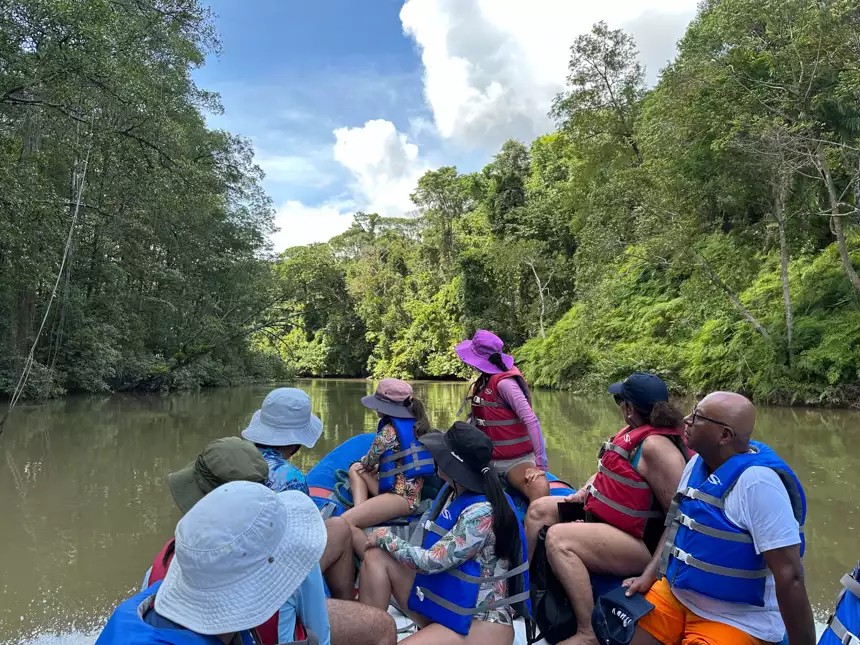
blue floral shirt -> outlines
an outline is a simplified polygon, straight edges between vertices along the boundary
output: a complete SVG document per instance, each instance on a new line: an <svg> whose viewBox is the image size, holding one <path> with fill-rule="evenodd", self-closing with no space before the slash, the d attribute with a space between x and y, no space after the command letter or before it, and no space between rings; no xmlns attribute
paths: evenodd
<svg viewBox="0 0 860 645"><path fill-rule="evenodd" d="M289 490L295 490L310 495L309 489L304 474L284 457L279 451L273 448L261 448L261 453L268 465L269 471L267 486L276 492L283 492Z"/></svg>

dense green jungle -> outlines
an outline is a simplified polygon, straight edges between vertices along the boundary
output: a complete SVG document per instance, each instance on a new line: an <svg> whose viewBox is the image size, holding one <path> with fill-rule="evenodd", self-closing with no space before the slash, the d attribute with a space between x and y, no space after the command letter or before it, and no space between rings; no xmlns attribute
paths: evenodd
<svg viewBox="0 0 860 645"><path fill-rule="evenodd" d="M220 47L211 16L198 0L24 0L4 4L0 20L0 394L38 399L73 392L182 389L309 376L393 376L412 379L468 377L452 347L479 327L502 335L532 385L594 392L633 370L657 371L679 395L731 388L762 402L849 406L860 401L860 6L853 0L705 0L656 85L648 88L632 37L601 23L572 41L566 89L547 107L557 129L533 141L508 141L482 170L468 173L448 166L427 172L413 189L414 210L393 218L358 212L349 230L327 242L272 253L273 211L248 139L207 127L206 114L221 110L218 96L194 85L192 71Z"/></svg>

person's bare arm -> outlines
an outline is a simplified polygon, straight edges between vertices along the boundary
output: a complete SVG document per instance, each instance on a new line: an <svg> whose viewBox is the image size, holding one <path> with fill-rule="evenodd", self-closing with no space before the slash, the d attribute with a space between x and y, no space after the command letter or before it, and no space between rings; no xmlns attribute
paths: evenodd
<svg viewBox="0 0 860 645"><path fill-rule="evenodd" d="M667 526L660 539L659 546L651 560L641 575L628 578L623 581L622 586L629 590L625 594L629 597L638 592L642 594L646 594L657 580L663 547L669 531Z"/></svg>
<svg viewBox="0 0 860 645"><path fill-rule="evenodd" d="M667 511L675 494L686 464L685 460L682 454L671 440L664 436L658 435L652 435L644 440L641 448L642 454L638 467L639 474L644 478L659 501L663 509Z"/></svg>
<svg viewBox="0 0 860 645"><path fill-rule="evenodd" d="M774 577L778 605L786 627L789 642L793 645L815 645L816 637L812 610L805 585L803 567L801 561L799 544L767 551L763 553L767 565Z"/></svg>
<svg viewBox="0 0 860 645"><path fill-rule="evenodd" d="M568 502L577 503L584 503L586 499L586 493L588 488L593 482L596 477L596 473L591 476L583 486L583 487L578 490L574 493L565 497L564 501Z"/></svg>

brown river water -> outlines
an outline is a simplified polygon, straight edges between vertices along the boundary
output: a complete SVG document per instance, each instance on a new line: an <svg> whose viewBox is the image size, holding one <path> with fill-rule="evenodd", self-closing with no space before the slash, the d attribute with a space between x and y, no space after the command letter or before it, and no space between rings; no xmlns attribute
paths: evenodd
<svg viewBox="0 0 860 645"><path fill-rule="evenodd" d="M165 396L74 397L37 406L20 406L13 411L0 438L0 547L0 642L46 645L89 645L115 604L138 589L144 573L180 518L165 484L165 475L189 462L210 439L239 434L270 388L260 386ZM771 445L794 468L807 490L809 508L805 565L810 596L819 621L826 618L839 588L838 579L860 559L860 467L860 412L804 409L760 408L755 438ZM564 392L536 391L533 399L547 442L551 472L578 486L595 470L598 444L619 429L622 420L610 396L582 398ZM373 390L367 381L310 380L298 384L311 395L314 410L325 422L324 434L314 449L300 452L294 460L305 471L321 457L353 434L375 430L376 420L361 404L359 398ZM464 383L418 383L415 393L426 402L434 424L446 428L453 420L466 387Z"/></svg>

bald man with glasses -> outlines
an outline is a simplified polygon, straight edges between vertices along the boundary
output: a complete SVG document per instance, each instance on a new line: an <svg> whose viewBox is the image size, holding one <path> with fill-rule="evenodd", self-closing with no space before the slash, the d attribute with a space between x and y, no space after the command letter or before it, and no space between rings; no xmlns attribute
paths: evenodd
<svg viewBox="0 0 860 645"><path fill-rule="evenodd" d="M739 394L718 391L704 398L685 419L688 448L698 453L686 466L668 515L662 546L642 576L625 581L629 594L641 592L656 608L640 620L631 645L683 645L694 642L709 645L760 645L782 641L786 633L791 645L815 645L814 621L805 585L801 560L804 546L802 528L806 513L806 501L802 486L790 467L769 447L752 439L756 411L751 402Z"/></svg>

